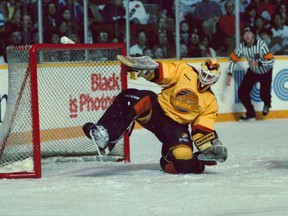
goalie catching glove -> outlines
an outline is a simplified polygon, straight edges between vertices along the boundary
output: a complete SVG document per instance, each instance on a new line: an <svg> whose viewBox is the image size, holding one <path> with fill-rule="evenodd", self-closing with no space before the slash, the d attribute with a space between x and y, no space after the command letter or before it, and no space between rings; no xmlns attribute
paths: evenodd
<svg viewBox="0 0 288 216"><path fill-rule="evenodd" d="M130 57L121 55L117 55L117 59L125 66L124 68L125 72L135 72L137 75L137 77L144 77L146 78L150 76L154 71L154 70L158 69L159 64L155 61L151 59L151 58L147 56L137 57Z"/></svg>
<svg viewBox="0 0 288 216"><path fill-rule="evenodd" d="M194 143L201 153L198 157L198 160L202 161L204 164L209 165L216 165L218 161L219 162L224 162L227 158L228 152L227 154L227 149L222 143L219 139L217 133L213 131L197 139L196 139Z"/></svg>

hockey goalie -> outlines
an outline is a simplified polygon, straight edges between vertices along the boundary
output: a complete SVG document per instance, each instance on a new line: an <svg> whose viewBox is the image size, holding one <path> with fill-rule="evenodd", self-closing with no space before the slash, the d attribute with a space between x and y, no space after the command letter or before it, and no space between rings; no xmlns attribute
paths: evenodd
<svg viewBox="0 0 288 216"><path fill-rule="evenodd" d="M140 57L130 57L119 55L116 57L123 65L127 73L132 72L136 73L138 77L142 77L163 87L161 93L157 94L152 91L146 90L129 89L125 90L118 95L110 106L99 120L95 123L88 122L83 127L84 132L88 138L93 139L97 145L101 153L108 154L113 148L119 139L123 137L125 133L133 129L133 125L135 121L148 130L155 134L162 144L162 156L160 159L160 166L165 172L173 174L186 173L201 173L205 170L205 165L215 165L219 162L224 162L227 158L227 149L220 141L214 127L218 112L218 104L210 86L216 83L220 76L220 64L211 60L207 60L202 63L199 70L185 63L179 62L171 63L157 62L146 56Z"/></svg>

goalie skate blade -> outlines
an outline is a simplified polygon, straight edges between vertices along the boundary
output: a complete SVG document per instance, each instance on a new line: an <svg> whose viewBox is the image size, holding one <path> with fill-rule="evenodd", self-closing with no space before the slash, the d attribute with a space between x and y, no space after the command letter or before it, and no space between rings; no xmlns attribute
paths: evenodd
<svg viewBox="0 0 288 216"><path fill-rule="evenodd" d="M115 146L115 144L109 143L111 144L106 145L108 146L104 148L100 148L94 140L95 145L97 145L102 156L103 155L107 155L112 151Z"/></svg>
<svg viewBox="0 0 288 216"><path fill-rule="evenodd" d="M116 144L114 143L110 143L107 145L108 146L103 149L100 149L100 150L104 155L108 155L114 148Z"/></svg>
<svg viewBox="0 0 288 216"><path fill-rule="evenodd" d="M107 147L104 149L103 150L104 155L108 155L110 152L110 151L108 147Z"/></svg>

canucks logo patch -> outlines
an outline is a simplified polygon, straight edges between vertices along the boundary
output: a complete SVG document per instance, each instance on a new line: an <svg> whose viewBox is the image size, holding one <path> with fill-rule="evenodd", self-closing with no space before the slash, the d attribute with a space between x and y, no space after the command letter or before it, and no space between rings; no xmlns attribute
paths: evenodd
<svg viewBox="0 0 288 216"><path fill-rule="evenodd" d="M179 137L179 142L189 142L190 138L189 140L189 135L186 133L182 133L182 137L180 139Z"/></svg>
<svg viewBox="0 0 288 216"><path fill-rule="evenodd" d="M174 109L182 113L188 113L195 112L199 113L201 109L200 108L198 102L198 97L195 93L191 91L186 89L183 89L177 93L176 94L175 96L170 95L171 104L173 105Z"/></svg>

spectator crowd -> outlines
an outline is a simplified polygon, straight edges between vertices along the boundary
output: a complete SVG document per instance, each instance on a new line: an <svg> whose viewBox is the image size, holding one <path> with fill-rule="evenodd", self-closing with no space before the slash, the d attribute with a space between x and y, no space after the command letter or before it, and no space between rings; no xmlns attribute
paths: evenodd
<svg viewBox="0 0 288 216"><path fill-rule="evenodd" d="M83 0L42 0L43 30L43 43L60 43L61 36L66 36L78 43L111 43L126 42L126 20L125 1L119 0L88 0L88 37L84 42ZM179 4L180 32L180 48L181 58L220 56L228 56L235 48L235 0L177 0ZM148 55L155 59L176 58L175 9L175 0L145 0L139 1L129 0L130 37L130 55L135 56ZM275 55L288 55L288 23L287 0L240 0L240 31L246 26L251 26L256 29L257 37L263 39ZM19 45L39 43L38 26L38 0L9 0L0 2L0 63L7 62L6 47L10 45Z"/></svg>

